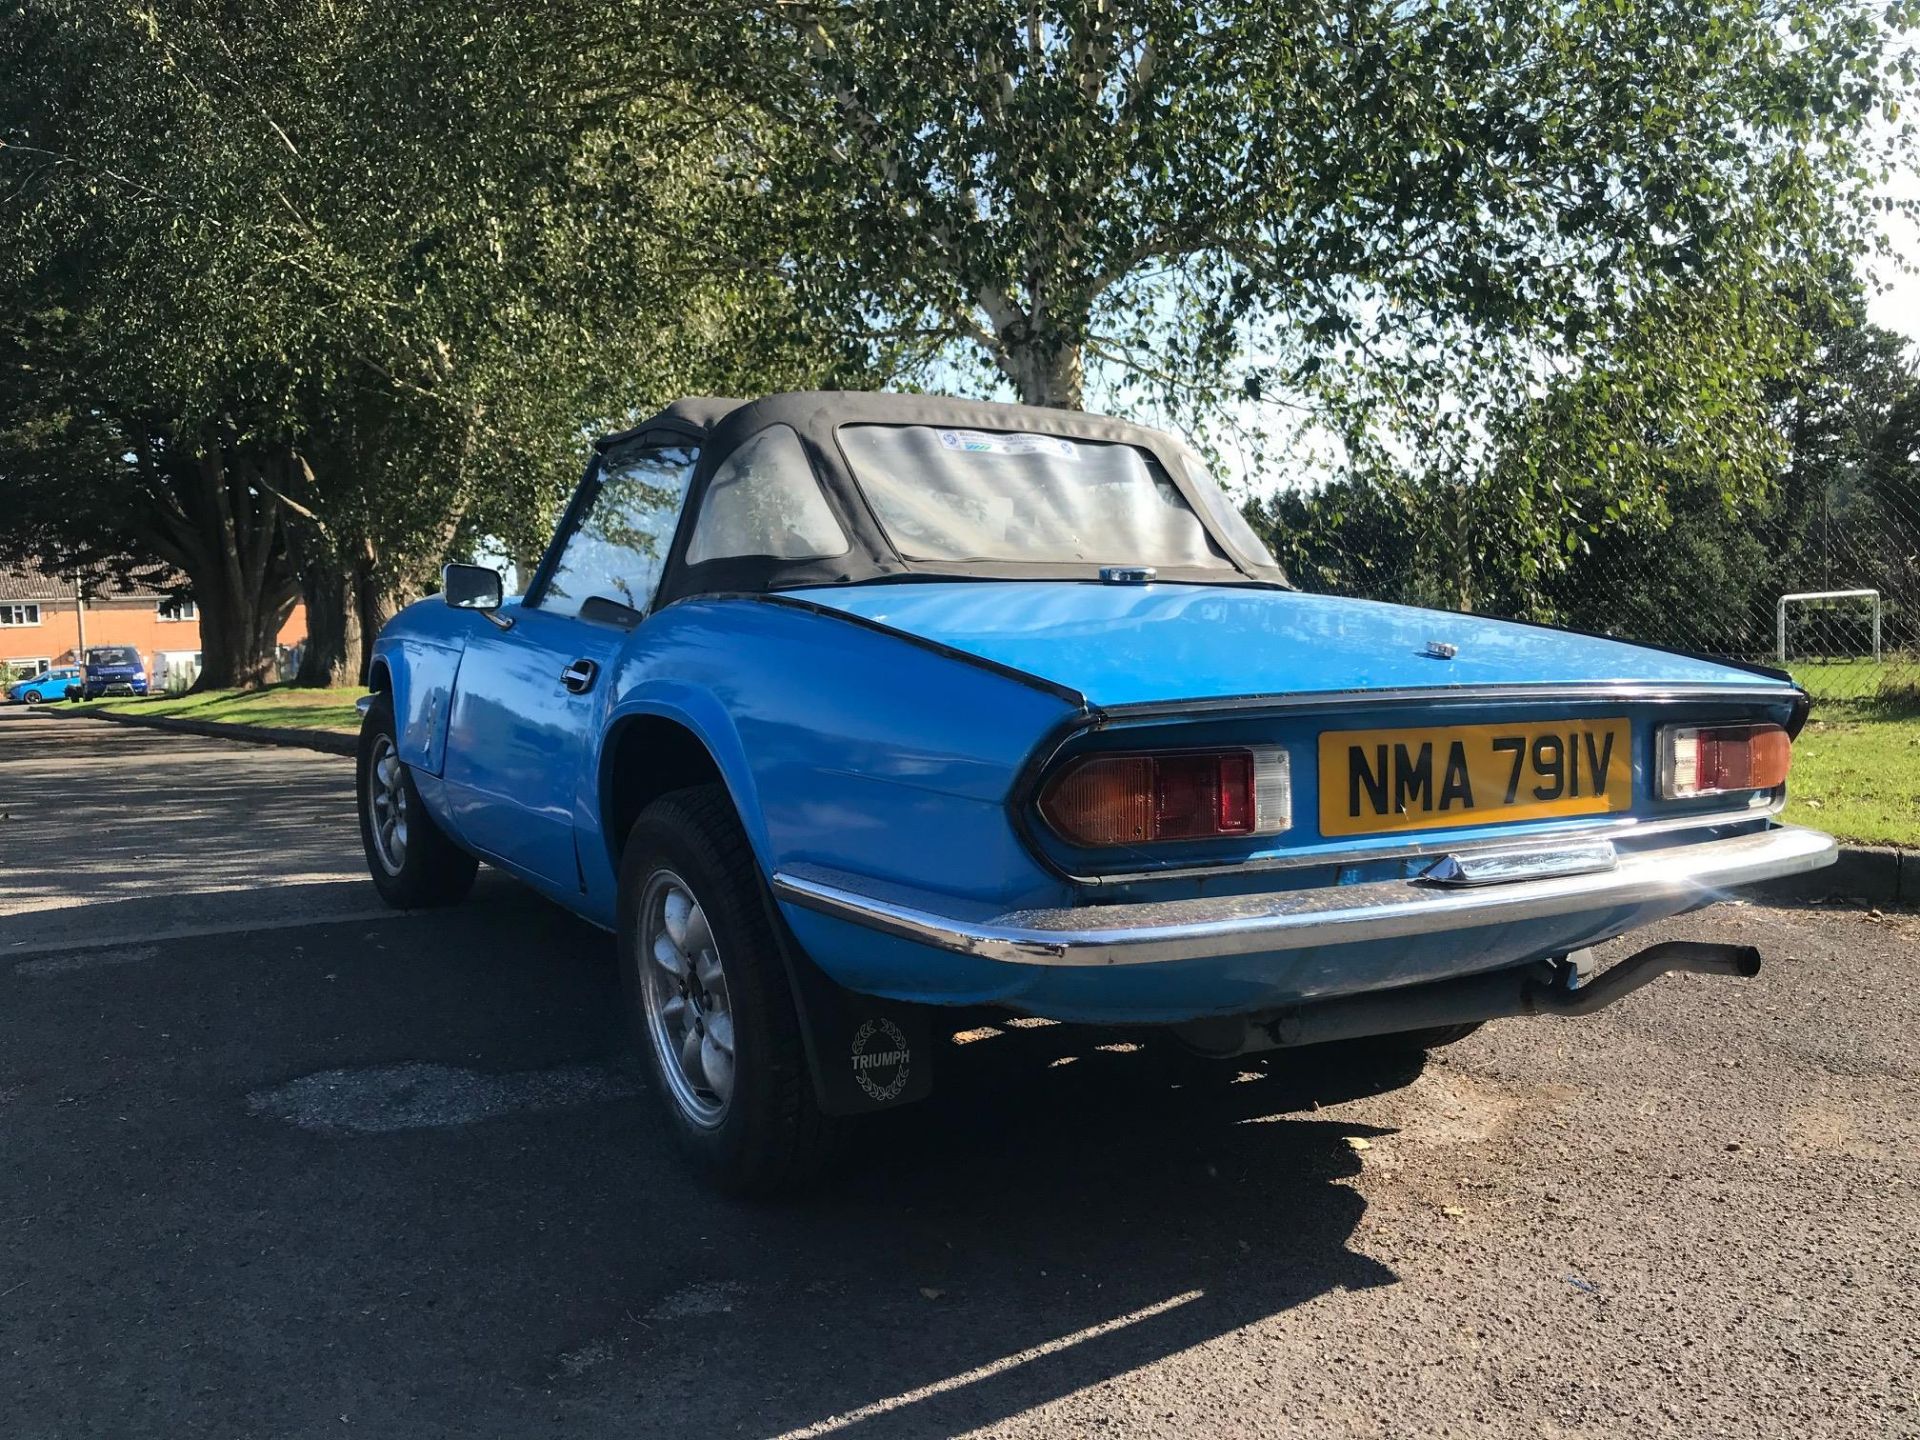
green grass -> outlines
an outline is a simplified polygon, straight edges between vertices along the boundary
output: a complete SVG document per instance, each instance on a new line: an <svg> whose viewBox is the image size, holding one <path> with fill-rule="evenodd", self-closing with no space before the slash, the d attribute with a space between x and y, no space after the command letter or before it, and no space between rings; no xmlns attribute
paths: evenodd
<svg viewBox="0 0 1920 1440"><path fill-rule="evenodd" d="M274 728L356 733L360 724L353 703L365 691L359 688L298 688L282 685L259 690L212 690L194 694L153 698L123 697L89 701L76 708L121 712Z"/></svg>
<svg viewBox="0 0 1920 1440"><path fill-rule="evenodd" d="M1881 662L1860 658L1833 659L1795 658L1786 667L1795 680L1817 701L1842 702L1877 701L1886 705L1920 707L1920 656L1904 653L1891 653ZM1760 663L1777 664L1769 656Z"/></svg>
<svg viewBox="0 0 1920 1440"><path fill-rule="evenodd" d="M1882 704L1870 702L1816 701L1811 719L1794 746L1786 819L1830 832L1844 840L1920 847L1920 704Z"/></svg>

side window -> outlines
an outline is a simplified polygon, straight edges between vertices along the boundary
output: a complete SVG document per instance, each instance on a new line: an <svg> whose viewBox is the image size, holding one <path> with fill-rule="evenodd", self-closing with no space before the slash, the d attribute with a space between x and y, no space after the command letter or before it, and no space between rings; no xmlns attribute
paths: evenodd
<svg viewBox="0 0 1920 1440"><path fill-rule="evenodd" d="M648 609L658 585L698 452L689 446L618 449L604 458L599 492L585 518L571 536L539 602L541 610L576 616L585 602L598 596L643 613Z"/></svg>
<svg viewBox="0 0 1920 1440"><path fill-rule="evenodd" d="M787 560L819 559L845 554L850 544L820 490L797 433L787 426L771 426L743 443L715 473L707 489L686 558L689 565L728 557L761 556Z"/></svg>

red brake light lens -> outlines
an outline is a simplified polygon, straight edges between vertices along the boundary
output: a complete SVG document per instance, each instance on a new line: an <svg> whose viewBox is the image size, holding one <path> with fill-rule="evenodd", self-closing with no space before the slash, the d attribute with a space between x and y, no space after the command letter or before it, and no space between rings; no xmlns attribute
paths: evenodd
<svg viewBox="0 0 1920 1440"><path fill-rule="evenodd" d="M1073 762L1047 785L1038 804L1043 818L1060 836L1075 845L1096 847L1275 833L1288 827L1290 797L1285 753L1274 750L1240 749L1214 752L1197 751L1091 756Z"/></svg>
<svg viewBox="0 0 1920 1440"><path fill-rule="evenodd" d="M1668 725L1660 730L1660 791L1662 798L1673 799L1741 791L1770 790L1785 785L1790 765L1790 740L1785 730L1774 724L1709 727Z"/></svg>

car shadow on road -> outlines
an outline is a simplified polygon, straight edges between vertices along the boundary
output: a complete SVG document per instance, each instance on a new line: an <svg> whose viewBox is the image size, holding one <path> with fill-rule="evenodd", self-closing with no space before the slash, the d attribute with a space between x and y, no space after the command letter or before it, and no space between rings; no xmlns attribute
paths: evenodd
<svg viewBox="0 0 1920 1440"><path fill-rule="evenodd" d="M0 1185L4 1213L61 1217L19 1243L27 1286L9 1302L32 1327L19 1400L27 1420L77 1414L62 1373L112 1373L119 1383L85 1399L117 1434L227 1431L214 1395L256 1433L314 1433L349 1414L358 1434L523 1433L557 1422L578 1434L925 1434L984 1427L1222 1338L1332 1292L1389 1285L1394 1273L1351 1245L1364 1210L1353 1138L1381 1132L1320 1114L1316 1107L1410 1082L1419 1067L1294 1058L1228 1084L1184 1083L1116 1036L1049 1026L1000 1028L944 1050L932 1099L862 1125L821 1187L795 1200L751 1203L716 1197L688 1172L621 1042L617 978L606 938L521 892L492 897L418 921L347 923L157 947L113 965L32 963L3 974L16 1168ZM326 1129L277 1101L292 1085L339 1098L371 1085L400 1107L396 1125Z"/></svg>
<svg viewBox="0 0 1920 1440"><path fill-rule="evenodd" d="M1361 1142L1383 1130L1322 1115L1322 1107L1411 1084L1423 1060L1314 1051L1210 1070L1170 1064L1136 1036L1022 1021L972 1030L938 1047L936 1093L925 1103L857 1123L827 1177L806 1195L756 1204L715 1198L674 1154L652 1095L637 1098L616 1166L578 1177L607 1209L573 1218L599 1235L590 1294L576 1291L571 1335L527 1381L549 1388L562 1413L617 1415L663 1434L694 1427L759 1436L949 1434L984 1427L1245 1329L1329 1293L1391 1285L1393 1270L1350 1245L1366 1204L1356 1187ZM599 955L587 975L615 1005L611 955Z"/></svg>
<svg viewBox="0 0 1920 1440"><path fill-rule="evenodd" d="M1371 1289L1394 1281L1391 1269L1349 1247L1365 1202L1346 1182L1360 1167L1353 1141L1381 1130L1315 1117L1317 1106L1409 1082L1418 1063L1292 1062L1253 1067L1227 1083L1173 1081L1147 1052L1111 1050L1112 1037L1060 1027L1012 1032L949 1056L939 1094L924 1108L892 1115L856 1139L838 1177L773 1222L796 1243L844 1257L847 1279L820 1287L792 1320L846 1340L855 1353L809 1371L787 1364L787 1385L753 1416L766 1436L825 1427L834 1435L950 1433L991 1424L1236 1332L1336 1289ZM879 1336L859 1312L885 1295Z"/></svg>

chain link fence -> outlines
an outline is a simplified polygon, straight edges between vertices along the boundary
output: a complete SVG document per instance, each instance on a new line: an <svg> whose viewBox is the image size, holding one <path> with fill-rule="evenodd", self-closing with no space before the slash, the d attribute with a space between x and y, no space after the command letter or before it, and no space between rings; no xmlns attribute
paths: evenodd
<svg viewBox="0 0 1920 1440"><path fill-rule="evenodd" d="M1678 521L1668 530L1597 547L1587 564L1574 563L1563 583L1547 587L1569 603L1567 620L1582 628L1710 655L1774 665L1790 672L1817 700L1854 704L1920 706L1920 495L1910 488L1886 487L1818 497L1809 513L1703 524L1699 516Z"/></svg>
<svg viewBox="0 0 1920 1440"><path fill-rule="evenodd" d="M1920 709L1920 468L1909 465L1883 473L1850 472L1841 479L1780 494L1767 507L1732 510L1710 490L1677 497L1658 521L1606 531L1551 564L1525 565L1525 535L1501 533L1498 508L1479 504L1472 524L1462 525L1444 500L1425 506L1357 488L1282 497L1255 515L1293 576L1308 589L1538 621L1673 649L1785 668L1821 702Z"/></svg>

